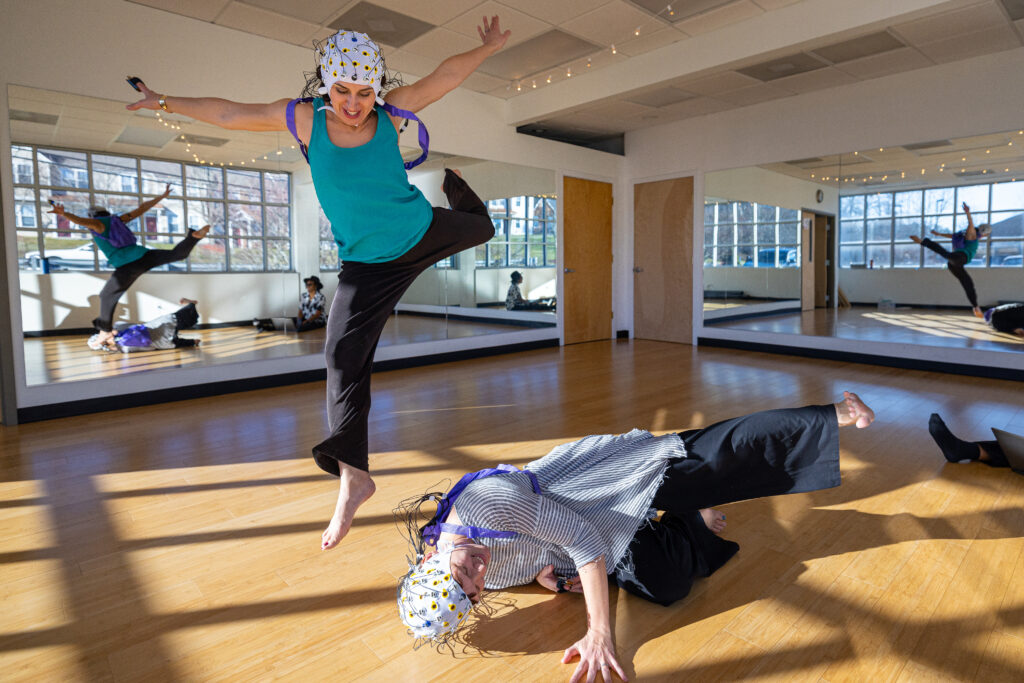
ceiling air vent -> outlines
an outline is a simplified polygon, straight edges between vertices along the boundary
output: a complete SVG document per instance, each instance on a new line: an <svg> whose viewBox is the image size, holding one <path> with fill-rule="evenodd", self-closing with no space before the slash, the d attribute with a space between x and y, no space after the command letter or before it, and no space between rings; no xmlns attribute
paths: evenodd
<svg viewBox="0 0 1024 683"><path fill-rule="evenodd" d="M59 117L56 115L12 109L9 112L10 119L14 121L21 121L53 126L57 124Z"/></svg>

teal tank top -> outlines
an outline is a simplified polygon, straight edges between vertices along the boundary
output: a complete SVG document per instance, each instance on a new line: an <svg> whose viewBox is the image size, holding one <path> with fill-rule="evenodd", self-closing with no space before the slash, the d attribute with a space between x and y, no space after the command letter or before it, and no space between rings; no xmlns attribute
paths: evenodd
<svg viewBox="0 0 1024 683"><path fill-rule="evenodd" d="M341 260L370 263L386 262L400 257L419 242L429 227L433 217L432 207L420 190L409 182L398 145L398 134L385 112L377 105L376 133L369 142L354 148L339 148L328 138L325 110L317 110L321 102L313 101L314 113L308 153L314 187L322 209L330 222Z"/></svg>
<svg viewBox="0 0 1024 683"><path fill-rule="evenodd" d="M137 260L147 252L146 248L139 245L135 245L118 248L111 244L107 239L103 239L100 235L93 233L93 240L99 250L105 255L108 265L113 268L117 268ZM108 234L110 230L110 216L96 218L105 226L102 235Z"/></svg>

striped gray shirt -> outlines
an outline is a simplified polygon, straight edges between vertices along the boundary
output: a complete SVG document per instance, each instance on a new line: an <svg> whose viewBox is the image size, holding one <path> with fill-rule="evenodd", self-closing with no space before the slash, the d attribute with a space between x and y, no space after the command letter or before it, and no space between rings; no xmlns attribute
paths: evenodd
<svg viewBox="0 0 1024 683"><path fill-rule="evenodd" d="M454 504L462 524L518 533L510 539L478 539L493 551L485 580L486 588L497 589L530 583L544 566L553 564L556 575L572 576L579 568L604 554L607 573L612 573L619 564L627 564L626 551L639 526L647 519L651 501L661 482L669 459L686 457L683 443L677 434L655 437L649 432L636 429L627 434L592 436L554 448L548 455L525 466L537 476L543 495L536 496L526 473L514 473L492 476L469 483Z"/></svg>

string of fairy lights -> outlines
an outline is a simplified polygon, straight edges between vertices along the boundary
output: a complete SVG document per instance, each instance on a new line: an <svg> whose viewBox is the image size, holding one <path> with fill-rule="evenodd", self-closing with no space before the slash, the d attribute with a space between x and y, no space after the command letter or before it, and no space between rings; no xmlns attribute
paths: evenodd
<svg viewBox="0 0 1024 683"><path fill-rule="evenodd" d="M180 131L176 138L186 144L186 153L191 156L196 164L213 167L230 168L236 167L243 168L255 168L259 161L281 162L275 158L284 155L284 150L280 143L280 133L277 137L276 151L270 153L251 157L248 163L245 159L233 161L214 161L205 159L198 151L193 150L191 140L188 134L184 132L181 124L175 120L170 120L164 117L159 109L155 113L157 121L171 130ZM290 149L297 149L297 145L291 144Z"/></svg>
<svg viewBox="0 0 1024 683"><path fill-rule="evenodd" d="M845 183L878 184L888 182L891 176L895 180L919 179L923 176L935 178L937 174L944 174L948 171L966 173L968 169L993 158L991 153L999 146L990 146L985 149L984 154L978 155L962 154L959 161L951 163L941 162L929 171L929 167L921 167L919 174L916 169L895 171L878 175L871 174L835 175L819 175L815 173L810 174L810 179L828 182ZM1006 183L1007 174L1011 174L1011 167L1005 165L1000 173L998 167L1003 164L995 164L994 170L987 167L980 169L980 175L1001 176ZM1016 182L1019 177L1024 177L1024 172L1014 168L1008 182ZM1004 147L1015 147L1013 138L1005 141ZM1024 136L1024 130L1018 130L1015 137ZM861 156L861 152L853 152L851 156L857 157ZM1018 146L1024 145L1024 139L1018 139ZM879 147L877 152L885 152L885 147ZM1000 182L999 180L992 180L993 184Z"/></svg>
<svg viewBox="0 0 1024 683"><path fill-rule="evenodd" d="M538 79L544 84L552 84L556 70L544 69L522 78L510 81L506 87L506 91L522 92L528 81L529 83L528 89L538 89ZM595 56L606 50L612 55L617 55L619 51L614 42L601 51L584 58L577 59L565 66L565 78L572 78L576 68L576 73L584 72L592 67ZM672 4L668 4L661 10L652 14L652 19L636 26L626 40L640 37L653 24L660 28L664 25L653 21L664 17L676 16ZM546 70L548 73L546 78L542 75ZM556 72L560 73L561 66Z"/></svg>

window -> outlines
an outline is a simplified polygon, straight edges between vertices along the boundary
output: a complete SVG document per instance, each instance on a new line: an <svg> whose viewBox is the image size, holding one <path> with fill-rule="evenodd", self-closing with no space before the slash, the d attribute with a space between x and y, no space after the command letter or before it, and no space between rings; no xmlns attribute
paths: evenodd
<svg viewBox="0 0 1024 683"><path fill-rule="evenodd" d="M549 196L519 196L487 201L487 208L495 228L495 236L487 243L477 247L475 259L477 268L501 268L505 267L528 268L555 267L557 254L557 199Z"/></svg>
<svg viewBox="0 0 1024 683"><path fill-rule="evenodd" d="M340 270L340 263L337 243L334 239L330 223L325 214L322 208L318 206L319 223L319 258L321 271L335 271Z"/></svg>
<svg viewBox="0 0 1024 683"><path fill-rule="evenodd" d="M799 266L799 214L797 210L765 204L708 199L705 203L704 238L704 267L735 267L782 268Z"/></svg>
<svg viewBox="0 0 1024 683"><path fill-rule="evenodd" d="M69 212L85 217L90 206L99 204L113 213L126 213L171 186L171 196L129 224L141 245L151 249L169 249L191 230L210 223L212 232L196 246L187 260L166 265L156 270L204 272L250 272L285 271L291 268L290 174L225 168L126 156L20 145L13 145L11 154L15 172L15 207L19 262L22 269L33 270L41 267L41 259L49 257L52 270L110 270L102 254L91 245L91 232L49 212L49 198L63 203Z"/></svg>
<svg viewBox="0 0 1024 683"><path fill-rule="evenodd" d="M967 229L967 219L961 207L964 202L970 206L975 225L989 223L992 227L992 240L981 240L977 254L967 267L1020 267L1024 246L1024 181L1017 181L965 186L945 187L844 196L840 200L840 248L839 267L909 268L945 267L946 263L939 255L914 243L910 236L930 237L949 249L949 239L931 235L932 231L948 234Z"/></svg>

